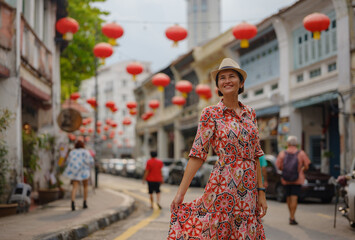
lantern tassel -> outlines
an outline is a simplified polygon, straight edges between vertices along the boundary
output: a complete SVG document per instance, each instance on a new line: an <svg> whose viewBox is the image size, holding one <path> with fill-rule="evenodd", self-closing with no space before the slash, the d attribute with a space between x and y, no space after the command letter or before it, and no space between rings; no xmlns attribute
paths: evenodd
<svg viewBox="0 0 355 240"><path fill-rule="evenodd" d="M318 40L320 39L321 32L317 31L316 31L314 32L313 33L313 39Z"/></svg>
<svg viewBox="0 0 355 240"><path fill-rule="evenodd" d="M178 41L174 41L172 45L172 47L178 47Z"/></svg>
<svg viewBox="0 0 355 240"><path fill-rule="evenodd" d="M164 90L164 87L162 86L158 86L158 90L161 92L165 91Z"/></svg>
<svg viewBox="0 0 355 240"><path fill-rule="evenodd" d="M108 43L113 46L117 46L118 45L116 41L117 40L113 38L109 38Z"/></svg>
<svg viewBox="0 0 355 240"><path fill-rule="evenodd" d="M136 75L134 73L132 76L132 80L135 81L136 81Z"/></svg>
<svg viewBox="0 0 355 240"><path fill-rule="evenodd" d="M105 65L105 58L100 58L100 63L101 65Z"/></svg>
<svg viewBox="0 0 355 240"><path fill-rule="evenodd" d="M71 41L73 38L73 33L72 32L68 32L64 34L63 37L64 40Z"/></svg>
<svg viewBox="0 0 355 240"><path fill-rule="evenodd" d="M240 47L243 48L248 48L249 47L249 43L247 39L242 39L240 43Z"/></svg>
<svg viewBox="0 0 355 240"><path fill-rule="evenodd" d="M185 98L187 98L188 94L187 96L187 93L182 93L182 96Z"/></svg>

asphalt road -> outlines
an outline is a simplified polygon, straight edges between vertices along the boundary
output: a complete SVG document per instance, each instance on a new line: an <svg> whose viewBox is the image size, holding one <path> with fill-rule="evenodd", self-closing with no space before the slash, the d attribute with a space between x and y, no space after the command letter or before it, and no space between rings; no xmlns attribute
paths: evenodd
<svg viewBox="0 0 355 240"><path fill-rule="evenodd" d="M142 184L141 180L108 175L100 173L99 180L100 187L108 188L126 193L136 198L137 202L137 208L131 216L89 236L84 239L91 240L101 240L106 239L123 240L127 239L132 240L149 240L166 239L169 226L170 214L169 207L178 187L167 184L162 185L162 195L161 204L163 208L160 212L157 208L150 210L149 198L146 184ZM337 212L337 225L335 229L333 228L334 216L334 204L324 204L314 201L310 201L299 204L296 214L296 218L299 223L296 227L288 225L288 211L285 203L280 203L274 200L268 200L269 209L268 214L264 217L263 222L267 239L278 240L294 240L298 239L307 240L336 240L355 239L355 229L351 229L346 219ZM201 195L203 191L203 188L191 187L185 197L185 201L190 201Z"/></svg>

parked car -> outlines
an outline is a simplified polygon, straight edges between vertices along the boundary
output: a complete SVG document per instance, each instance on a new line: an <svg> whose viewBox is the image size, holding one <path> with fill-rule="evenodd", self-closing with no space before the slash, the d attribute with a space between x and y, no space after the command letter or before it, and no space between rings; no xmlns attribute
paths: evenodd
<svg viewBox="0 0 355 240"><path fill-rule="evenodd" d="M318 170L310 163L309 169L305 173L305 181L301 188L300 200L302 201L306 198L316 198L321 199L322 202L327 203L331 202L334 195L334 185L330 183L331 176L327 174L322 173ZM265 155L267 163L267 169L268 187L266 192L268 197L272 197L281 202L285 201L286 199L283 186L281 183L281 172L276 166L276 157L271 155Z"/></svg>
<svg viewBox="0 0 355 240"><path fill-rule="evenodd" d="M169 174L168 181L166 181L170 184L180 184L181 181L183 177L187 164L188 160L184 158L180 158L182 159L175 160L171 165L169 169ZM191 182L191 185L195 186L199 186L201 185L200 180L201 173L200 170L198 170Z"/></svg>
<svg viewBox="0 0 355 240"><path fill-rule="evenodd" d="M100 172L108 173L109 171L108 172L109 166L109 159L101 159L100 162L100 169L99 167Z"/></svg>
<svg viewBox="0 0 355 240"><path fill-rule="evenodd" d="M135 173L135 177L138 178L142 178L144 174L145 169L147 160L148 160L148 157L142 156L141 157L137 157L135 164L136 164Z"/></svg>
<svg viewBox="0 0 355 240"><path fill-rule="evenodd" d="M126 176L126 168L127 160L125 159L120 159L116 158L114 159L110 159L110 165L109 163L110 169L110 173L117 175Z"/></svg>
<svg viewBox="0 0 355 240"><path fill-rule="evenodd" d="M126 175L129 177L134 177L136 172L136 161L133 159L127 159L126 168Z"/></svg>
<svg viewBox="0 0 355 240"><path fill-rule="evenodd" d="M169 174L170 167L174 161L174 159L172 158L165 158L161 159L164 165L163 164L162 173L164 182L168 182Z"/></svg>
<svg viewBox="0 0 355 240"><path fill-rule="evenodd" d="M209 179L211 173L213 169L215 164L218 160L218 156L209 156L199 170L200 174L201 173L200 180L200 184L203 188L204 187L206 186Z"/></svg>

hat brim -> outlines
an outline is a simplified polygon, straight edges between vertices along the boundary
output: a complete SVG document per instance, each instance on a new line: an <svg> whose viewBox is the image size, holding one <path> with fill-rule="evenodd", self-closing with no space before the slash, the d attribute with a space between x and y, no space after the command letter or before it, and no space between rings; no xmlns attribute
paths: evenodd
<svg viewBox="0 0 355 240"><path fill-rule="evenodd" d="M243 70L239 68L233 67L223 67L223 68L215 70L211 72L211 77L213 81L216 81L216 78L219 72L225 70L233 70L238 72L243 76L244 80L245 81L247 77L247 73Z"/></svg>

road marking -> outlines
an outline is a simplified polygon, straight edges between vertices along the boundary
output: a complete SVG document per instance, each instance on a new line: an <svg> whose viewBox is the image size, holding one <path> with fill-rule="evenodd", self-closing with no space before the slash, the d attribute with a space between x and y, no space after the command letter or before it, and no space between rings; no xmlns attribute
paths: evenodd
<svg viewBox="0 0 355 240"><path fill-rule="evenodd" d="M133 226L128 229L122 234L113 240L125 240L127 239L146 226L160 215L160 210L156 207L153 212L153 214L149 217L145 219L144 219L134 226ZM123 190L124 193L132 196L139 199L144 201L150 203L150 200L147 198L134 193L130 192L126 190Z"/></svg>
<svg viewBox="0 0 355 240"><path fill-rule="evenodd" d="M317 213L317 215L328 219L332 219L333 217L325 214L319 213Z"/></svg>

